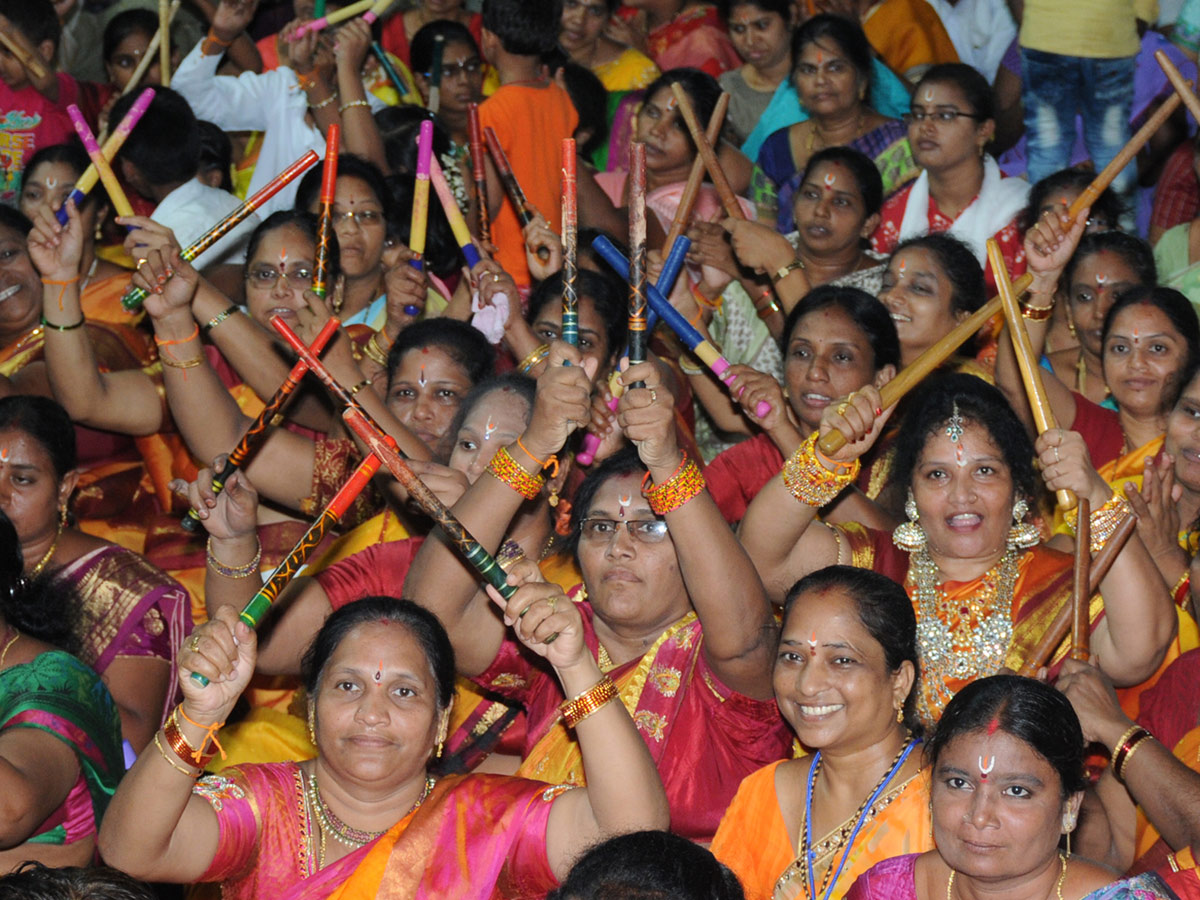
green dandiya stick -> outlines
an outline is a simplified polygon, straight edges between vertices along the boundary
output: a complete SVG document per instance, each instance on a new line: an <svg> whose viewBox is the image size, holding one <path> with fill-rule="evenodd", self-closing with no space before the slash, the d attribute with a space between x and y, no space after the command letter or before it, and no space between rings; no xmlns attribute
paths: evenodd
<svg viewBox="0 0 1200 900"><path fill-rule="evenodd" d="M394 86L401 98L405 97L411 93L410 89L404 84L400 76L388 58L387 53L377 41L372 41L370 47L371 51L376 57L381 67Z"/></svg>
<svg viewBox="0 0 1200 900"><path fill-rule="evenodd" d="M443 75L443 62L445 42L444 36L440 34L435 36L434 40L433 57L430 75L430 89L428 107L430 112L436 115L440 107L440 99L441 83Z"/></svg>

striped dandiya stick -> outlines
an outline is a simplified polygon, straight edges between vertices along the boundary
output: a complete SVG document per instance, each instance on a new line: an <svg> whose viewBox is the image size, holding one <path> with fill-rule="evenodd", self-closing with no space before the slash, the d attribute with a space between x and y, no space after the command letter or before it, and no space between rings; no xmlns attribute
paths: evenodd
<svg viewBox="0 0 1200 900"><path fill-rule="evenodd" d="M472 102L468 107L468 142L472 165L472 174L475 190L478 212L479 234L480 240L485 244L490 243L490 224L488 208L488 192L483 140L481 133L478 109L478 104Z"/></svg>
<svg viewBox="0 0 1200 900"><path fill-rule="evenodd" d="M324 16L317 17L306 23L301 24L289 38L292 42L297 41L310 32L318 32L330 26L355 17L363 13L369 12L377 0L358 0L358 1Z"/></svg>
<svg viewBox="0 0 1200 900"><path fill-rule="evenodd" d="M433 134L433 121L427 118L421 122L418 141L417 169L411 213L409 246L416 256L409 263L418 270L423 270L423 257L425 252L429 206L430 174Z"/></svg>
<svg viewBox="0 0 1200 900"><path fill-rule="evenodd" d="M440 100L441 84L443 76L443 63L445 44L445 36L439 33L434 39L433 55L430 76L428 110L436 115L440 107Z"/></svg>
<svg viewBox="0 0 1200 900"><path fill-rule="evenodd" d="M142 91L116 129L103 145L102 154L106 160L112 160L141 118L155 96L155 89L148 87ZM87 195L99 180L99 174L94 163L91 163L77 181L68 199L73 200L77 208L81 205ZM60 225L66 226L69 221L65 204L56 211L56 218Z"/></svg>
<svg viewBox="0 0 1200 900"><path fill-rule="evenodd" d="M472 240L468 227L451 189L435 156L431 156L430 165L430 179L441 204L454 236L465 258L468 269L473 269L480 261L481 257Z"/></svg>
<svg viewBox="0 0 1200 900"><path fill-rule="evenodd" d="M76 131L103 184L118 215L124 217L134 216L134 212L122 188L100 148L80 109L74 104L69 104L67 110Z"/></svg>
<svg viewBox="0 0 1200 900"><path fill-rule="evenodd" d="M329 126L326 141L326 150L319 201L320 207L312 289L318 297L325 298L328 290L329 244L333 230L333 206L335 197L340 139L340 127L337 123Z"/></svg>
<svg viewBox="0 0 1200 900"><path fill-rule="evenodd" d="M630 286L628 317L628 358L631 366L644 362L647 356L647 311L646 244L647 239L645 149L644 143L635 141L630 144L628 181L629 187L629 230L630 262L628 270L628 279ZM637 382L630 387L643 387L645 383Z"/></svg>
<svg viewBox="0 0 1200 900"><path fill-rule="evenodd" d="M308 150L305 155L291 164L198 239L181 252L181 258L190 262L212 246L288 184L317 162L319 157L315 150ZM147 295L141 288L131 287L120 300L125 310L135 310L141 305Z"/></svg>
<svg viewBox="0 0 1200 900"><path fill-rule="evenodd" d="M573 138L564 138L562 142L562 180L563 192L562 205L563 272L561 340L573 346L579 346L577 280L577 194L576 143Z"/></svg>
<svg viewBox="0 0 1200 900"><path fill-rule="evenodd" d="M257 449L265 438L268 426L281 411L299 386L309 366L302 359L295 363L282 384L247 428L241 439L231 452L221 470L214 473L211 484L215 496L220 493L229 479ZM308 349L312 354L320 354L328 342L337 332L341 322L336 318L329 318ZM194 508L190 508L181 521L182 528L190 532L198 532L201 522Z"/></svg>

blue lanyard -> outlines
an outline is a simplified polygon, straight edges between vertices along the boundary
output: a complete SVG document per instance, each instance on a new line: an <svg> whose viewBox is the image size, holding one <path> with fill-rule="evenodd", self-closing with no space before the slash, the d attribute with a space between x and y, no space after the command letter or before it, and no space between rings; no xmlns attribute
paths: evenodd
<svg viewBox="0 0 1200 900"><path fill-rule="evenodd" d="M864 806L849 838L843 848L841 858L834 875L829 881L825 894L820 900L828 900L848 860L854 841L868 817L873 806L886 787L903 765L920 740L912 739L908 744L898 759L877 786ZM819 749L814 756L810 769L805 798L805 827L804 834L809 898L817 900L817 893L814 874L815 852L812 846L812 797L821 756Z"/></svg>

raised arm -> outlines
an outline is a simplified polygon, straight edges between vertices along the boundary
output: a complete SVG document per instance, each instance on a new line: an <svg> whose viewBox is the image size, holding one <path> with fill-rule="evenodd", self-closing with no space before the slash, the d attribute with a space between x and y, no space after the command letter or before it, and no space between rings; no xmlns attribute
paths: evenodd
<svg viewBox="0 0 1200 900"><path fill-rule="evenodd" d="M362 80L362 68L372 40L371 27L360 18L355 18L341 26L337 31L335 57L336 61L336 77L339 93L338 105L341 112L342 137L346 150L368 159L385 172L389 171L383 140L375 123Z"/></svg>

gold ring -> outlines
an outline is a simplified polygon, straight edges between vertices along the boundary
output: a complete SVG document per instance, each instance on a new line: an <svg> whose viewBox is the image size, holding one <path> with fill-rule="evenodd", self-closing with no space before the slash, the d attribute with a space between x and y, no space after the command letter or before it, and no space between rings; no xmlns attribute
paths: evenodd
<svg viewBox="0 0 1200 900"><path fill-rule="evenodd" d="M501 277L497 274L493 272L492 277L493 282L499 282Z"/></svg>
<svg viewBox="0 0 1200 900"><path fill-rule="evenodd" d="M835 411L839 415L844 415L845 412L849 407L851 405L849 401L844 401L838 405Z"/></svg>
<svg viewBox="0 0 1200 900"><path fill-rule="evenodd" d="M657 402L657 394L655 388L649 388L652 400L652 404Z"/></svg>
<svg viewBox="0 0 1200 900"><path fill-rule="evenodd" d="M1060 462L1060 458L1059 447L1057 444L1053 449L1055 450L1055 461L1056 463Z"/></svg>
<svg viewBox="0 0 1200 900"><path fill-rule="evenodd" d="M552 612L555 611L558 598L557 596L552 596L546 601Z"/></svg>
<svg viewBox="0 0 1200 900"><path fill-rule="evenodd" d="M188 645L189 649L193 652L198 652L199 641L200 639L198 635L193 635L190 639Z"/></svg>

